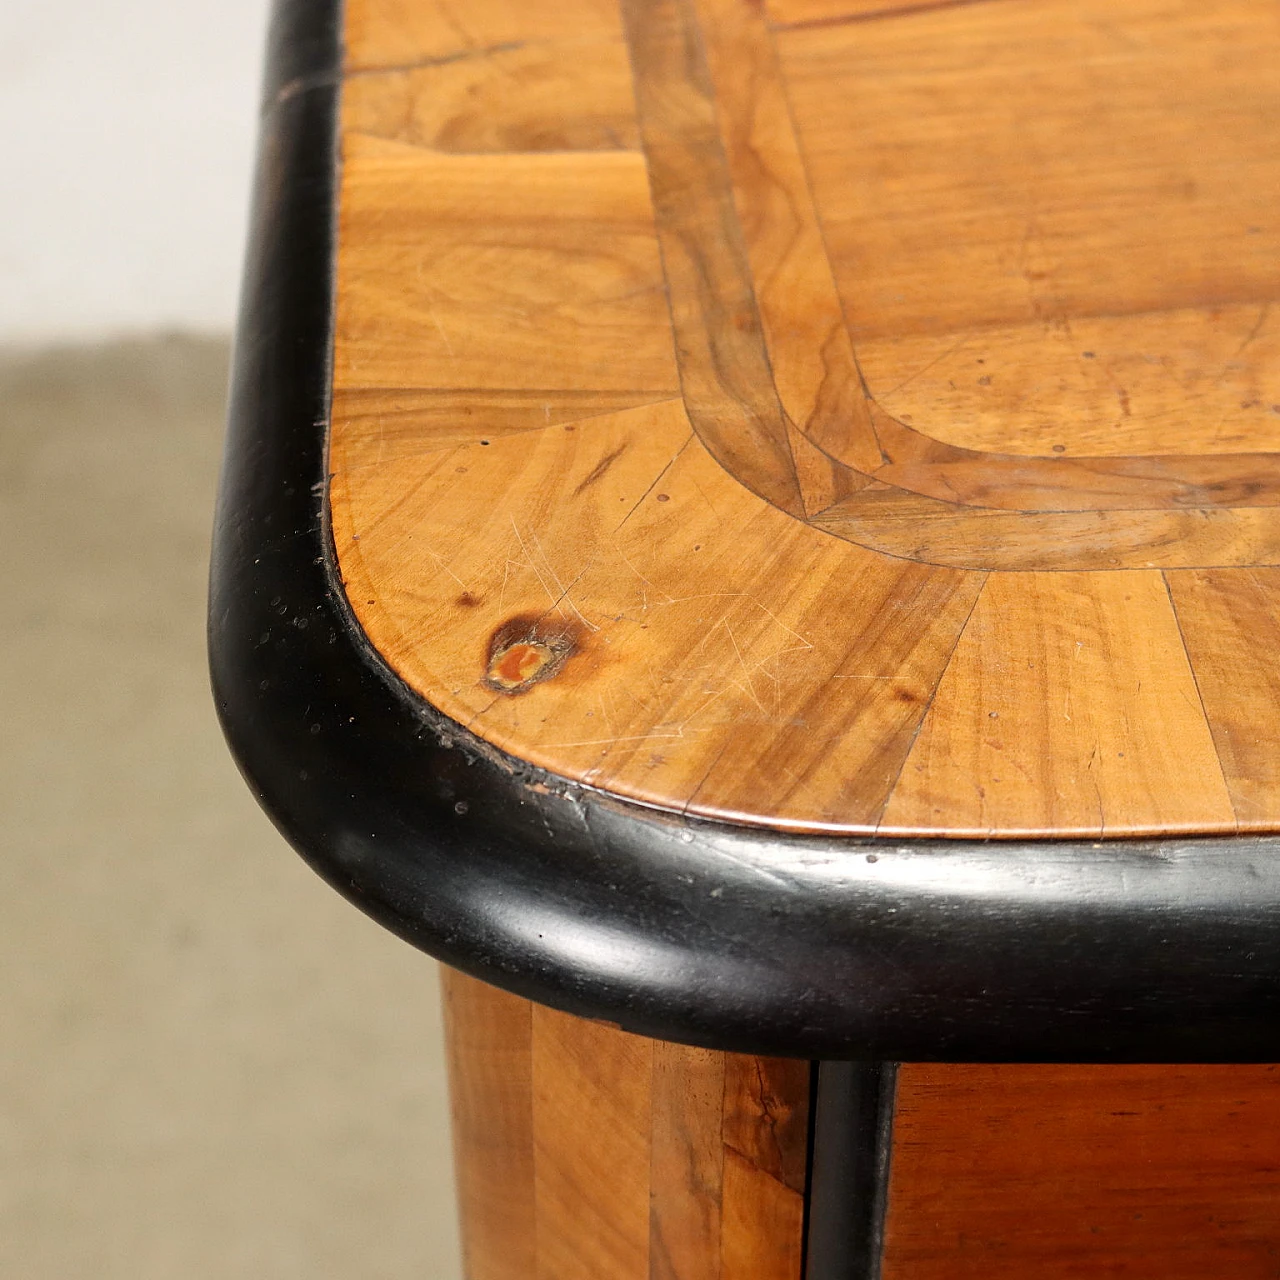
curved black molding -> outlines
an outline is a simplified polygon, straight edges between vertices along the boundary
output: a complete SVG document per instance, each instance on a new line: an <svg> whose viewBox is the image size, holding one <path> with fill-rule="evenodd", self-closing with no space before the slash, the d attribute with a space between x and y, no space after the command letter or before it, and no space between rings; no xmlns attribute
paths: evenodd
<svg viewBox="0 0 1280 1280"><path fill-rule="evenodd" d="M409 692L371 651L345 607L325 524L325 452L332 312L339 22L335 0L288 0L277 8L275 87L264 124L211 580L210 639L214 692L229 742L260 802L303 856L351 901L404 938L453 965L525 996L648 1035L739 1050L822 1058L993 1060L1280 1060L1280 840L1252 838L1153 842L998 844L792 838L661 814L569 786L487 749Z"/></svg>

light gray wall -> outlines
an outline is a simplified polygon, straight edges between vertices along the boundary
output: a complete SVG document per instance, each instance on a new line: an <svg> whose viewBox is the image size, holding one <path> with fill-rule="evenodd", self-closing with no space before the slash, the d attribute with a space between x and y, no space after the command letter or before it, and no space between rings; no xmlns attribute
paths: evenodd
<svg viewBox="0 0 1280 1280"><path fill-rule="evenodd" d="M232 325L247 202L266 0L0 0L0 342L38 343L168 329L225 331Z"/></svg>

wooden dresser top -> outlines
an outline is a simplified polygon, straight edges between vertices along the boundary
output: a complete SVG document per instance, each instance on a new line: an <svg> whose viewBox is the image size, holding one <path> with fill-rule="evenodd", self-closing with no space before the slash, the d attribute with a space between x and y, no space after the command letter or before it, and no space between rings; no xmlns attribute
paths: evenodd
<svg viewBox="0 0 1280 1280"><path fill-rule="evenodd" d="M789 830L924 836L1058 837L1277 831L1280 812L1280 305L1280 8L1268 0L465 0L348 0L330 461L332 534L350 603L371 644L414 691L492 745L569 780L670 810Z"/></svg>

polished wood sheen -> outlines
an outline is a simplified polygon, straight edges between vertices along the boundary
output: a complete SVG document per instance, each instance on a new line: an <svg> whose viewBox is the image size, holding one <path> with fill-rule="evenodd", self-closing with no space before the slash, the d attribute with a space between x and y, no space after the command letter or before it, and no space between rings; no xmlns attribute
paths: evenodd
<svg viewBox="0 0 1280 1280"><path fill-rule="evenodd" d="M448 971L444 978L457 1179L467 1280L1062 1280L1090 1276L1261 1279L1280 1275L1280 1093L1274 1066L1115 1066L1136 1060L1275 1056L1280 649L1280 7L1268 0L554 0L279 0L210 610L214 689L238 759L279 825L335 887L406 940L533 999ZM1107 1066L919 1065L904 1058L1092 1059ZM803 1056L764 1058L674 1043L684 1039Z"/></svg>
<svg viewBox="0 0 1280 1280"><path fill-rule="evenodd" d="M1280 776L1265 730L1280 713L1280 306L1280 10L1268 0L566 0L541 6L506 0L351 0L347 7L330 467L332 532L351 607L372 644L409 686L488 743L567 780L671 810L778 829L906 836L1092 837L1277 830Z"/></svg>
<svg viewBox="0 0 1280 1280"><path fill-rule="evenodd" d="M448 970L444 977L457 1172L466 1275L475 1280L801 1280L810 1082L809 1063L729 1054L652 1041L547 1009Z"/></svg>
<svg viewBox="0 0 1280 1280"><path fill-rule="evenodd" d="M1068 1280L1079 1276L1169 1280L1270 1280L1280 1269L1280 1071L1274 1066L914 1066L900 1069L882 1280Z"/></svg>

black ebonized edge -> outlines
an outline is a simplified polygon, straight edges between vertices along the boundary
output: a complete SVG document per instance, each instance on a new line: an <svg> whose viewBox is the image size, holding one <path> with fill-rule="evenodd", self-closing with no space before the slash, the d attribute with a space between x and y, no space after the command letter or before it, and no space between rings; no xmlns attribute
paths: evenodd
<svg viewBox="0 0 1280 1280"><path fill-rule="evenodd" d="M262 111L267 112L288 98L312 88L337 86L341 74L342 0L274 0L266 38L266 51L261 99Z"/></svg>
<svg viewBox="0 0 1280 1280"><path fill-rule="evenodd" d="M278 5L233 378L230 424L214 540L209 630L215 700L234 754L264 808L306 859L350 900L405 939L459 968L530 998L648 1035L737 1050L831 1059L924 1060L1280 1060L1280 840L1252 838L1109 843L909 842L797 838L666 815L578 789L489 749L407 690L372 651L346 609L324 520L332 308L340 12L337 0L283 0Z"/></svg>
<svg viewBox="0 0 1280 1280"><path fill-rule="evenodd" d="M817 1064L807 1216L804 1280L880 1280L888 1196L897 1067L894 1063L829 1061Z"/></svg>

